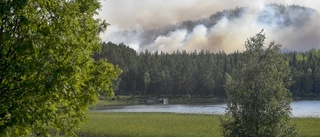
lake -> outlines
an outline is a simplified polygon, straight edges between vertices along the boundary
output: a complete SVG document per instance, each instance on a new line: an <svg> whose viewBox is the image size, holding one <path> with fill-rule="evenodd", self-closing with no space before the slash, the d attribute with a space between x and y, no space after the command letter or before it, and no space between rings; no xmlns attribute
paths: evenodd
<svg viewBox="0 0 320 137"><path fill-rule="evenodd" d="M92 110L92 111L105 112L163 112L178 113L182 113L203 114L224 114L225 112L226 105L227 104L224 103L220 104L198 105L200 104L194 105L180 105L176 104L168 105L141 105L123 106L109 107ZM293 117L320 117L320 101L294 101L291 103L292 113Z"/></svg>

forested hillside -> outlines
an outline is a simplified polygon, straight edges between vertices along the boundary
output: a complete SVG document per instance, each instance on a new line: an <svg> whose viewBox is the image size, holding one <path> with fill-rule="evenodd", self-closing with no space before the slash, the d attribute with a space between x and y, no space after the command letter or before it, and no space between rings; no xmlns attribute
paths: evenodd
<svg viewBox="0 0 320 137"><path fill-rule="evenodd" d="M170 24L157 28L143 29L123 30L112 33L112 38L107 40L116 43L125 43L139 52L143 51L147 49L152 52L157 50L171 53L177 49L186 50L187 52L191 52L195 49L200 50L202 49L217 52L223 50L228 53L232 52L240 48L234 45L235 42L240 43L246 38L255 33L263 28L271 35L267 38L281 43L283 47L293 50L305 51L317 47L319 42L318 39L313 37L314 35L319 36L320 34L310 27L317 27L319 23L317 21L320 15L318 11L310 8L297 5L290 5L268 4L261 7L238 7L231 9L216 12L207 17L201 18L197 20L188 20ZM308 39L305 38L301 36L308 36ZM305 45L303 47L299 46L303 44ZM233 41L229 41L231 37Z"/></svg>
<svg viewBox="0 0 320 137"><path fill-rule="evenodd" d="M243 53L239 52L236 52L229 54L222 52L224 51L215 53L207 51L195 51L191 53L178 50L172 53L156 52L152 52L147 51L139 53L124 44L115 44L110 42L108 43L103 43L103 50L95 55L94 59L106 58L112 63L124 70L118 81L114 82L119 85L116 95L142 95L155 96L178 97L184 96L193 97L212 97L225 98L226 96L224 85L226 82L232 78L233 69L243 62ZM292 84L289 88L295 99L304 98L312 99L320 97L320 50L313 49L307 52L287 52L282 54L291 66Z"/></svg>

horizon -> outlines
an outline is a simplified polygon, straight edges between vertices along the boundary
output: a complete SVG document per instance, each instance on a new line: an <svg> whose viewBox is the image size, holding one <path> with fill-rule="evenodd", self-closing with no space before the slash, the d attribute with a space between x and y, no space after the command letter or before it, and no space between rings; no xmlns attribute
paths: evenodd
<svg viewBox="0 0 320 137"><path fill-rule="evenodd" d="M106 1L101 1L102 7L98 17L107 21L110 25L105 33L100 34L102 41L106 42L110 41L117 44L122 43L132 48L138 52L144 51L146 48L150 51L159 51L170 52L178 50L185 50L189 52L204 50L209 50L213 52L224 51L227 53L231 53L235 51L243 51L246 39L255 35L264 29L266 34L267 40L266 44L272 41L276 43L281 44L283 49L291 51L306 51L314 48L319 50L320 42L318 38L320 35L319 27L320 22L318 18L319 14L320 2L310 0L304 1L290 0L274 1L276 0L266 2L262 0L256 1L251 3L247 3L243 0L238 1L230 0L227 2L220 0L216 1L202 0L187 0L182 2L165 0L156 0L150 1L144 0L140 0L140 3L132 0L108 0ZM291 26L283 28L270 24L267 25L256 22L257 16L265 6L265 4L280 4L285 6L292 5L297 5L313 9L317 11L316 17L312 14L311 19L306 22L302 26L296 27ZM220 11L228 10L237 8L238 7L248 7L251 9L245 12L239 19L230 20L223 17L218 23L211 27L207 27L202 24L197 24L190 32L183 29L175 29L164 35L157 35L152 39L148 39L140 35L147 30L151 30L187 21L193 21L205 18ZM118 33L122 31L127 31L126 35L125 33ZM142 42L145 38L148 43ZM290 13L290 15L297 13Z"/></svg>

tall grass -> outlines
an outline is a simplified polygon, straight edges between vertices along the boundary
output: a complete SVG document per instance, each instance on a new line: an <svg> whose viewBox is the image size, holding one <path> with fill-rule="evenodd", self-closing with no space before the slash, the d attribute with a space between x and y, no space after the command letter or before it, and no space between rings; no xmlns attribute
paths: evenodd
<svg viewBox="0 0 320 137"><path fill-rule="evenodd" d="M294 118L293 121L293 123L297 126L298 130L298 135L302 137L320 137L320 118Z"/></svg>
<svg viewBox="0 0 320 137"><path fill-rule="evenodd" d="M116 113L94 112L89 112L89 121L81 126L77 133L81 137L148 137L215 137L219 137L221 136L219 124L219 115L188 114L164 113ZM308 137L316 136L320 136L320 118L294 118L293 121L297 126L299 132L299 136Z"/></svg>
<svg viewBox="0 0 320 137"><path fill-rule="evenodd" d="M170 137L179 137L210 136L220 136L218 116L212 115L205 115L185 114L163 113L105 113L89 112L89 120L87 124L82 125L78 133L79 136L101 136L124 137L135 137L139 136L154 137L161 137L165 136Z"/></svg>

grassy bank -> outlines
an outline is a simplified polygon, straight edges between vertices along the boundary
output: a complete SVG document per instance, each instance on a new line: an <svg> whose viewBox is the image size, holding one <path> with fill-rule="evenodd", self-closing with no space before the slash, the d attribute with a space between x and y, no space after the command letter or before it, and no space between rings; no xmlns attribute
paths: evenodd
<svg viewBox="0 0 320 137"><path fill-rule="evenodd" d="M98 100L97 104L96 104L91 107L100 107L111 106L115 106L132 105L145 104L144 100L147 99L156 100L160 98L161 97L143 97L123 96L119 96L111 98L109 97L102 97L104 96L100 97L100 100ZM178 97L174 98L169 98L170 105L171 104L209 104L220 103L224 101L222 99L214 98L193 98L181 97Z"/></svg>
<svg viewBox="0 0 320 137"><path fill-rule="evenodd" d="M164 113L107 113L89 112L89 121L81 126L81 128L77 132L79 136L102 137L135 137L139 136L150 137L161 137L165 136L180 137L191 137L200 136L204 137L208 136L213 137L217 137L221 136L220 132L219 121L219 116L217 115L184 114ZM299 136L308 137L316 136L320 136L320 118L294 118L293 121L297 126L299 130Z"/></svg>

